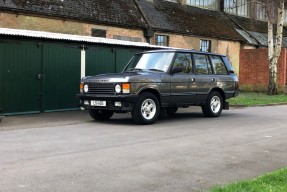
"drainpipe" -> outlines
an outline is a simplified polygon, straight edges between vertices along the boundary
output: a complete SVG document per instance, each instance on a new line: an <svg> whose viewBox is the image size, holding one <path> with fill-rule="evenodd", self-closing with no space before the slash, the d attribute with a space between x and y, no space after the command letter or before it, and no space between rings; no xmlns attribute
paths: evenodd
<svg viewBox="0 0 287 192"><path fill-rule="evenodd" d="M153 36L154 38L154 33L155 33L152 29L152 28L149 23L146 17L145 16L145 15L139 5L137 1L139 0L133 0L136 6L144 20L148 27L149 28L144 28L144 35L147 41L147 43L151 44L150 40Z"/></svg>

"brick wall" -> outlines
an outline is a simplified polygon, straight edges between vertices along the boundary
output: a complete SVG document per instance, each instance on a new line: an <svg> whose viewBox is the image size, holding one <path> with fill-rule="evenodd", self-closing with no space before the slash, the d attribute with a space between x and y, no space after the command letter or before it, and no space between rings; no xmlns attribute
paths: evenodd
<svg viewBox="0 0 287 192"><path fill-rule="evenodd" d="M240 73L239 77L240 89L244 91L267 91L269 79L269 75L268 52L268 48L262 49L244 49L240 51ZM278 63L278 79L279 91L283 93L286 82L286 61L287 57L286 56L287 52L286 49L282 49L280 57Z"/></svg>

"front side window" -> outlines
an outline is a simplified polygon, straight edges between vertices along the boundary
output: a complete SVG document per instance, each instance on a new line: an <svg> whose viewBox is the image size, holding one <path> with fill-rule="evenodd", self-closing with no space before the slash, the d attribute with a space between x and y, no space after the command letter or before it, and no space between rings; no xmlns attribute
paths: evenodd
<svg viewBox="0 0 287 192"><path fill-rule="evenodd" d="M183 69L182 72L183 73L188 73L192 72L192 63L191 54L189 53L178 53L176 56L173 67L181 67Z"/></svg>
<svg viewBox="0 0 287 192"><path fill-rule="evenodd" d="M155 35L156 40L155 44L161 46L168 46L168 36L166 35Z"/></svg>
<svg viewBox="0 0 287 192"><path fill-rule="evenodd" d="M220 57L218 56L210 56L210 57L214 71L215 74L223 75L227 75L228 73L224 63Z"/></svg>
<svg viewBox="0 0 287 192"><path fill-rule="evenodd" d="M186 3L188 5L199 7L206 8L206 9L219 10L219 0L187 0Z"/></svg>
<svg viewBox="0 0 287 192"><path fill-rule="evenodd" d="M224 0L224 11L228 13L240 16L249 17L250 15L250 2L247 0Z"/></svg>
<svg viewBox="0 0 287 192"><path fill-rule="evenodd" d="M124 71L144 71L146 70L158 72L167 72L173 59L175 53L173 52L161 52L159 53L150 53L138 54L133 57L127 66Z"/></svg>
<svg viewBox="0 0 287 192"><path fill-rule="evenodd" d="M209 40L200 40L200 51L207 52L211 52L211 41Z"/></svg>
<svg viewBox="0 0 287 192"><path fill-rule="evenodd" d="M207 55L199 54L194 54L194 59L196 71L196 74L212 74L211 64L210 63Z"/></svg>

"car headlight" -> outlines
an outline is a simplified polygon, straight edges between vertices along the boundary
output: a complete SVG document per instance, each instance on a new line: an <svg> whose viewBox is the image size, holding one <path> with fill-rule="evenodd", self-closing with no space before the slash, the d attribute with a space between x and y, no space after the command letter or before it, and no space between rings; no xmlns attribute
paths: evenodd
<svg viewBox="0 0 287 192"><path fill-rule="evenodd" d="M121 91L121 85L117 84L115 87L115 92L117 93L121 93L122 89Z"/></svg>
<svg viewBox="0 0 287 192"><path fill-rule="evenodd" d="M86 92L87 93L89 89L87 84L85 84L84 87L84 92Z"/></svg>

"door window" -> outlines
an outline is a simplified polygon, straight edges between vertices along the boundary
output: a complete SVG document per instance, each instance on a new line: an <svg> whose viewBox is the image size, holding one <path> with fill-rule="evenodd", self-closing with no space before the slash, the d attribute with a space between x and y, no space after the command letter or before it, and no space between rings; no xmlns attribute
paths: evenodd
<svg viewBox="0 0 287 192"><path fill-rule="evenodd" d="M227 75L228 73L224 63L220 57L218 56L210 56L210 57L214 71L215 74L223 75Z"/></svg>
<svg viewBox="0 0 287 192"><path fill-rule="evenodd" d="M194 54L194 59L196 70L196 74L212 74L212 72L211 65L207 56L208 55L198 54Z"/></svg>
<svg viewBox="0 0 287 192"><path fill-rule="evenodd" d="M182 73L191 73L192 71L192 63L191 54L189 53L178 53L176 56L176 58L174 62L174 67L181 67L183 69Z"/></svg>

